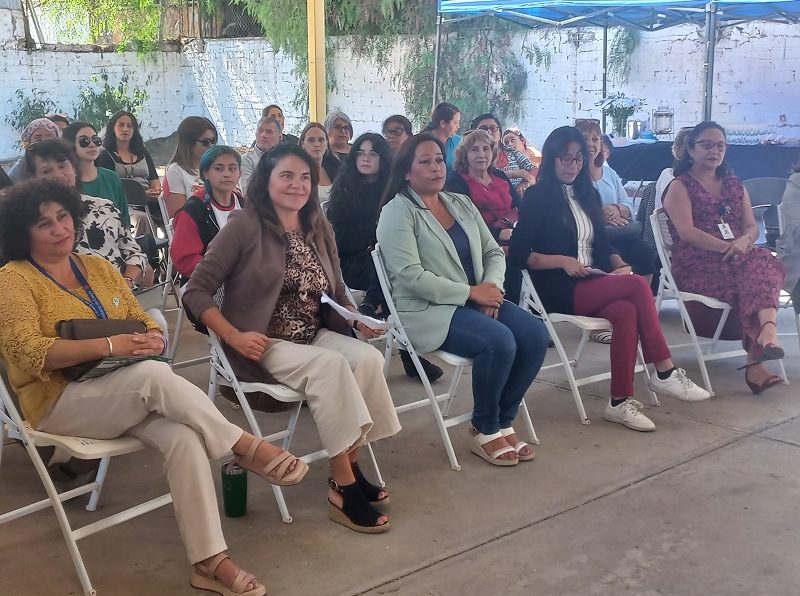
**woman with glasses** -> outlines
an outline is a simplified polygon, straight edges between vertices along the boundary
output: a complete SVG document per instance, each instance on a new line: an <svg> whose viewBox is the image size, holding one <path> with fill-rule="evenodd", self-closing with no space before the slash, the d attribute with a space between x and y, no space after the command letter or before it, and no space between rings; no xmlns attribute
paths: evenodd
<svg viewBox="0 0 800 596"><path fill-rule="evenodd" d="M676 283L682 291L703 294L731 304L738 312L743 335L743 345L748 354L745 377L748 386L755 395L783 381L765 367L763 362L783 358L784 352L778 342L776 319L780 291L784 281L784 270L779 260L767 249L754 246L760 234L747 191L725 162L727 143L724 129L716 123L708 121L697 125L688 136L686 151L673 168L676 179L668 187L664 200L673 240L672 269Z"/></svg>
<svg viewBox="0 0 800 596"><path fill-rule="evenodd" d="M336 157L342 160L348 155L351 149L350 141L353 137L353 129L351 120L344 112L338 111L329 113L324 122L324 127L328 137L330 149Z"/></svg>
<svg viewBox="0 0 800 596"><path fill-rule="evenodd" d="M320 205L324 212L327 208L333 182L341 166L340 160L330 149L326 129L321 123L310 122L303 130L299 139L299 146L307 152L317 165L318 187L318 194Z"/></svg>
<svg viewBox="0 0 800 596"><path fill-rule="evenodd" d="M575 127L561 127L552 132L544 143L542 166L537 184L526 192L520 213L520 218L511 240L509 263L528 270L545 309L550 312L607 318L612 323L614 330L611 346L611 398L604 412L605 419L638 431L654 431L655 424L641 412L642 405L633 398L633 384L638 345L641 341L645 361L655 364L657 373L648 381L651 390L687 401L696 401L710 397L709 393L692 382L682 369L675 368L660 325L649 286L642 276L632 274L631 267L613 251L607 239L601 200L593 185L587 164L588 147L582 133Z"/></svg>
<svg viewBox="0 0 800 596"><path fill-rule="evenodd" d="M134 180L143 187L148 197L155 199L161 194L161 183L151 156L145 147L140 131L138 121L132 113L127 111L119 111L110 118L105 128L106 132L103 141L104 150L96 161L96 166L115 171L120 178Z"/></svg>
<svg viewBox="0 0 800 596"><path fill-rule="evenodd" d="M218 136L216 128L210 120L204 117L191 116L184 119L178 127L178 142L175 153L167 167L162 193L169 217L173 217L176 211L184 205L189 198L203 187L203 182L199 173L199 162L204 152L218 141Z"/></svg>
<svg viewBox="0 0 800 596"><path fill-rule="evenodd" d="M513 147L504 145L501 138L502 128L500 121L493 114L487 113L477 117L472 121L471 128L475 130L479 129L489 133L497 148L495 167L506 175L517 192L521 194L530 186L535 183L536 168L526 156Z"/></svg>
<svg viewBox="0 0 800 596"><path fill-rule="evenodd" d="M118 175L112 170L96 166L95 162L101 153L102 139L98 136L95 127L86 122L74 121L63 130L63 138L74 146L78 159L78 172L79 186L82 194L111 201L119 212L119 216L125 228L130 228L131 222L127 198Z"/></svg>
<svg viewBox="0 0 800 596"><path fill-rule="evenodd" d="M409 119L402 115L392 115L383 122L382 127L382 134L388 143L393 155L396 154L404 142L413 135L412 125Z"/></svg>

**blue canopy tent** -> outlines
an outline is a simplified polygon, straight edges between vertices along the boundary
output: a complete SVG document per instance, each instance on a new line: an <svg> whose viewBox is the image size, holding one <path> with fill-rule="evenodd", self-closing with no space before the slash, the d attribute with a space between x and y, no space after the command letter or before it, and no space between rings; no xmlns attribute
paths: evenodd
<svg viewBox="0 0 800 596"><path fill-rule="evenodd" d="M560 28L596 26L604 29L603 91L605 96L606 86L606 73L607 33L608 27L621 26L634 27L643 31L655 31L682 24L705 25L706 53L704 65L704 119L711 119L716 31L721 28L756 20L796 24L800 22L800 0L639 0L532 0L528 1L500 0L439 0L438 5L433 98L436 105L442 24L486 16L496 17L530 28L553 27Z"/></svg>

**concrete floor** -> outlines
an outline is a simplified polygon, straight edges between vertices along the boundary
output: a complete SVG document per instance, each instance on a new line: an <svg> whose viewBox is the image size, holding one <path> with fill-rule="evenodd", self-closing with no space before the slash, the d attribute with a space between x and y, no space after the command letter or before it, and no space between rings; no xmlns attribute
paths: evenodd
<svg viewBox="0 0 800 596"><path fill-rule="evenodd" d="M738 596L800 594L798 501L800 496L800 402L797 398L798 345L795 333L781 338L788 353L785 364L794 385L780 385L759 398L749 393L735 359L709 364L717 397L695 404L663 398L661 407L647 409L659 430L643 435L601 420L607 394L607 382L584 387L583 396L592 425L580 425L570 394L557 371L548 371L526 396L541 441L535 461L506 469L491 467L468 452L465 426L451 430L462 471L451 471L428 409L402 414L403 433L376 446L376 453L392 495L392 530L381 536L358 535L326 520L325 464L317 461L302 484L284 491L295 522L282 523L268 485L251 475L247 516L222 520L231 552L243 567L256 573L273 595L393 594L404 595L669 595ZM200 595L188 585L189 570L171 508L165 508L86 539L80 545L93 583L101 595ZM1 527L2 576L0 594L80 594L80 587L52 513L41 512ZM85 512L83 497L67 506L76 525L166 491L158 455L148 450L113 461L97 514ZM6 448L0 473L0 512L40 498L43 492L22 448ZM398 404L420 395L419 385L406 378L395 355L389 382ZM300 453L317 448L317 435L305 411L293 452ZM585 370L607 363L607 348L590 344ZM697 380L700 375L688 349L679 349L674 358ZM662 316L671 343L681 342L675 310ZM204 343L186 332L181 357L201 354ZM203 388L207 381L207 365L180 371ZM467 411L471 393L467 374L454 410ZM260 415L268 432L285 420L285 415ZM795 330L790 312L783 311L779 323L782 332ZM220 399L219 405L227 417L241 424L244 418ZM641 381L636 381L640 401L647 402Z"/></svg>

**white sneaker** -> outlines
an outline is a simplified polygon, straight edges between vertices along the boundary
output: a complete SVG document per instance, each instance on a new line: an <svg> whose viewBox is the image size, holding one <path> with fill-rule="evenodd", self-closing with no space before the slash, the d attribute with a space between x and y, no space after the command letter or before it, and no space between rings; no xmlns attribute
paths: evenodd
<svg viewBox="0 0 800 596"><path fill-rule="evenodd" d="M604 419L611 422L622 424L631 429L645 432L654 431L656 428L654 423L640 411L643 406L639 401L633 399L628 399L616 406L612 406L610 399L604 413Z"/></svg>
<svg viewBox="0 0 800 596"><path fill-rule="evenodd" d="M651 376L648 382L648 387L653 391L660 394L670 396L683 401L701 401L710 398L711 394L705 389L699 386L686 376L685 370L681 368L676 368L666 380L662 380L655 374Z"/></svg>

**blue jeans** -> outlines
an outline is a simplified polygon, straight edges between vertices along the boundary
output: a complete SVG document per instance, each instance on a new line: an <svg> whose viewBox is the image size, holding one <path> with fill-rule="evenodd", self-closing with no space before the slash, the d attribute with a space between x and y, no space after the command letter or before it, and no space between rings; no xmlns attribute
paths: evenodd
<svg viewBox="0 0 800 596"><path fill-rule="evenodd" d="M440 349L464 357L473 359L472 379L474 404L472 423L477 431L484 434L492 434L511 426L524 395L538 373L544 360L549 339L549 335L543 322L510 302L504 301L500 308L497 321L485 315L471 305L456 308L448 334Z"/></svg>

